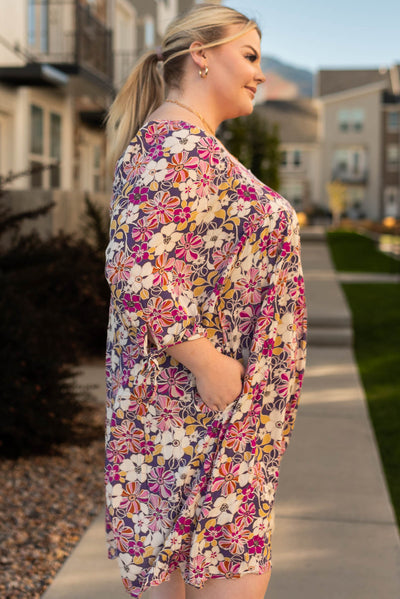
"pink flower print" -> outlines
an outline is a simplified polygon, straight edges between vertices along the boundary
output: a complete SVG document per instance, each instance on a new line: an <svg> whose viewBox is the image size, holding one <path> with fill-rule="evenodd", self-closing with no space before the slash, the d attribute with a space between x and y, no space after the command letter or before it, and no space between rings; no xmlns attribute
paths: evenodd
<svg viewBox="0 0 400 599"><path fill-rule="evenodd" d="M133 530L128 526L126 526L123 520L118 518L113 518L113 528L114 538L118 548L122 552L127 552L129 545L129 541L133 536Z"/></svg>
<svg viewBox="0 0 400 599"><path fill-rule="evenodd" d="M176 367L172 367L165 370L161 371L158 377L158 389L160 392L173 397L182 397L184 394L184 389L188 382L188 378L186 373L178 370Z"/></svg>
<svg viewBox="0 0 400 599"><path fill-rule="evenodd" d="M192 519L184 516L180 516L177 520L174 527L174 532L177 532L181 537L189 532L190 532L192 524Z"/></svg>
<svg viewBox="0 0 400 599"><path fill-rule="evenodd" d="M159 466L153 468L148 476L148 482L149 488L151 492L162 496L163 498L167 498L171 496L172 492L171 488L174 484L174 474L163 467Z"/></svg>
<svg viewBox="0 0 400 599"><path fill-rule="evenodd" d="M219 563L218 565L218 569L224 576L227 579L239 577L240 563L236 563L231 560L233 559L225 559L224 561Z"/></svg>
<svg viewBox="0 0 400 599"><path fill-rule="evenodd" d="M135 534L135 540L129 541L128 548L128 553L134 557L133 562L140 564L143 562L143 556L146 552L145 537L139 538L139 536Z"/></svg>
<svg viewBox="0 0 400 599"><path fill-rule="evenodd" d="M157 145L150 148L149 152L149 156L151 160L156 160L163 157L164 155L164 153L162 145L160 144L161 145Z"/></svg>
<svg viewBox="0 0 400 599"><path fill-rule="evenodd" d="M150 214L153 219L162 224L167 224L173 220L174 216L174 212L180 201L179 198L170 196L169 192L158 191L147 203L143 209L143 212Z"/></svg>
<svg viewBox="0 0 400 599"><path fill-rule="evenodd" d="M148 188L144 187L136 186L129 195L128 198L130 203L134 205L138 205L142 203L147 201L148 197L147 199Z"/></svg>
<svg viewBox="0 0 400 599"><path fill-rule="evenodd" d="M281 253L281 257L285 257L286 255L290 254L291 250L291 246L290 243L286 242L284 242L282 246Z"/></svg>
<svg viewBox="0 0 400 599"><path fill-rule="evenodd" d="M243 490L242 488L243 505L249 503L253 503L254 496L255 494L255 490L253 486L247 485Z"/></svg>
<svg viewBox="0 0 400 599"><path fill-rule="evenodd" d="M244 199L245 200L250 201L257 200L257 197L256 192L254 187L249 186L242 184L241 186L236 189L237 193L239 197Z"/></svg>
<svg viewBox="0 0 400 599"><path fill-rule="evenodd" d="M189 573L189 578L188 583L197 586L204 580L205 576L206 566L208 565L206 560L202 555L198 555L191 560L191 569Z"/></svg>
<svg viewBox="0 0 400 599"><path fill-rule="evenodd" d="M117 464L111 465L112 464L107 464L105 471L105 480L106 484L109 482L118 482L120 479L120 474L119 467Z"/></svg>
<svg viewBox="0 0 400 599"><path fill-rule="evenodd" d="M124 452L127 450L134 453L139 453L140 449L140 444L144 436L144 432L139 429L135 429L134 423L125 420L119 425L113 428L113 433L114 437L122 451Z"/></svg>
<svg viewBox="0 0 400 599"><path fill-rule="evenodd" d="M213 264L215 269L224 269L229 263L236 252L235 243L231 241L225 243L221 249L216 249L213 253Z"/></svg>
<svg viewBox="0 0 400 599"><path fill-rule="evenodd" d="M111 440L107 445L106 452L107 460L111 461L115 464L120 464L124 460L127 453L127 447L121 452L121 448L115 440ZM119 480L119 475L118 478Z"/></svg>
<svg viewBox="0 0 400 599"><path fill-rule="evenodd" d="M254 489L257 489L262 490L264 486L265 482L265 474L263 470L263 468L260 462L256 462L254 465L253 470L253 474L252 483L251 483Z"/></svg>
<svg viewBox="0 0 400 599"><path fill-rule="evenodd" d="M166 254L161 254L156 260L155 264L153 268L153 273L155 274L154 279L154 285L158 285L163 286L167 284L169 279L168 272L173 268L174 262L174 258L168 258Z"/></svg>
<svg viewBox="0 0 400 599"><path fill-rule="evenodd" d="M191 212L191 210L189 206L184 207L180 206L175 210L174 217L174 222L177 223L186 223L189 219Z"/></svg>
<svg viewBox="0 0 400 599"><path fill-rule="evenodd" d="M122 357L124 365L129 369L132 369L139 355L139 347L135 344L131 343L133 344L126 345L123 349Z"/></svg>
<svg viewBox="0 0 400 599"><path fill-rule="evenodd" d="M245 527L250 525L254 520L256 516L256 511L254 503L249 501L243 503L239 509L237 518L235 520L239 526ZM254 495L254 491L255 490L251 489L252 495Z"/></svg>
<svg viewBox="0 0 400 599"><path fill-rule="evenodd" d="M143 173L144 170L149 161L149 157L140 152L135 153L133 159L131 154L126 162L123 163L123 171L125 176L128 181Z"/></svg>
<svg viewBox="0 0 400 599"><path fill-rule="evenodd" d="M250 426L255 427L259 422L261 410L261 404L259 403L255 403L253 402L251 406L251 407L247 413L247 416Z"/></svg>
<svg viewBox="0 0 400 599"><path fill-rule="evenodd" d="M172 310L172 315L174 319L175 322L179 322L183 321L187 319L187 314L182 306L178 306Z"/></svg>
<svg viewBox="0 0 400 599"><path fill-rule="evenodd" d="M222 527L221 525L217 525L215 526L211 526L205 530L204 535L204 539L209 543L216 544L214 543L218 542L221 536L221 531Z"/></svg>
<svg viewBox="0 0 400 599"><path fill-rule="evenodd" d="M214 171L206 161L200 161L197 171L197 177L194 183L197 189L197 195L201 197L217 191L216 187L213 183L214 175L215 175Z"/></svg>
<svg viewBox="0 0 400 599"><path fill-rule="evenodd" d="M195 260L197 259L199 254L197 250L202 246L203 242L201 237L197 236L192 233L188 233L182 237L179 241L178 245L175 252L178 258L182 258L186 261Z"/></svg>
<svg viewBox="0 0 400 599"><path fill-rule="evenodd" d="M265 543L264 538L258 535L254 535L248 542L248 551L250 555L255 554L262 554Z"/></svg>
<svg viewBox="0 0 400 599"><path fill-rule="evenodd" d="M245 449L247 444L251 439L254 433L254 431L249 427L249 422L240 421L242 422L236 422L231 424L228 429L226 433L225 439L227 447L232 448L236 452L240 451L242 453Z"/></svg>
<svg viewBox="0 0 400 599"><path fill-rule="evenodd" d="M162 144L164 141L168 133L168 126L164 123L155 123L148 125L146 130L145 139L146 143L152 146L158 144Z"/></svg>
<svg viewBox="0 0 400 599"><path fill-rule="evenodd" d="M242 302L245 304L251 303L252 304L256 304L260 302L261 297L260 282L261 278L261 274L259 270L253 267L249 271L246 276L239 280L236 285L241 291L242 297Z"/></svg>
<svg viewBox="0 0 400 599"><path fill-rule="evenodd" d="M283 371L280 375L280 382L277 386L277 391L279 395L286 396L288 393L291 382L288 373L284 372Z"/></svg>
<svg viewBox="0 0 400 599"><path fill-rule="evenodd" d="M239 330L245 335L251 334L255 327L257 320L257 307L253 307L252 305L248 305L243 309L239 313L240 319Z"/></svg>
<svg viewBox="0 0 400 599"><path fill-rule="evenodd" d="M139 416L143 416L147 413L147 409L148 391L147 385L140 385L135 388L131 394L129 399L130 403L128 410L129 412L133 412Z"/></svg>
<svg viewBox="0 0 400 599"><path fill-rule="evenodd" d="M281 236L279 232L275 230L270 233L270 234L267 239L267 244L268 256L272 258L276 256L277 249L279 244L281 240Z"/></svg>
<svg viewBox="0 0 400 599"><path fill-rule="evenodd" d="M166 180L172 180L173 182L178 184L182 182L186 181L189 176L189 169L193 169L197 167L199 161L197 157L192 157L188 158L189 154L185 151L180 153L174 154L171 158L170 162L167 167Z"/></svg>
<svg viewBox="0 0 400 599"><path fill-rule="evenodd" d="M172 277L173 293L177 295L181 294L185 290L191 288L190 278L192 271L191 266L180 260L175 260L173 269L172 273Z"/></svg>
<svg viewBox="0 0 400 599"><path fill-rule="evenodd" d="M252 234L256 232L259 227L262 226L263 218L261 215L257 214L252 214L244 224L244 231L247 236L251 236Z"/></svg>
<svg viewBox="0 0 400 599"><path fill-rule="evenodd" d="M287 288L288 275L288 271L286 270L283 270L279 271L276 285L277 293L279 296L283 296L285 292L286 286Z"/></svg>
<svg viewBox="0 0 400 599"><path fill-rule="evenodd" d="M121 281L125 281L129 279L130 270L135 263L135 261L133 257L129 255L126 255L122 250L114 255L113 259L106 266L106 274L110 284L115 284Z"/></svg>
<svg viewBox="0 0 400 599"><path fill-rule="evenodd" d="M121 499L120 508L126 511L127 514L131 514L138 513L141 508L141 503L148 503L149 493L146 489L141 490L141 484L134 482L128 482L125 486L122 492Z"/></svg>
<svg viewBox="0 0 400 599"><path fill-rule="evenodd" d="M144 456L152 456L154 455L155 447L155 443L146 435L144 439L141 443L140 453ZM147 408L146 406L146 410L147 412Z"/></svg>
<svg viewBox="0 0 400 599"><path fill-rule="evenodd" d="M147 242L151 238L153 234L153 230L157 227L157 221L146 218L141 218L136 224L135 228L131 232L132 239L136 242Z"/></svg>
<svg viewBox="0 0 400 599"><path fill-rule="evenodd" d="M219 469L218 474L212 484L212 492L220 491L222 496L226 496L234 492L238 481L239 472L240 464L235 464L230 461L226 461Z"/></svg>
<svg viewBox="0 0 400 599"><path fill-rule="evenodd" d="M135 262L139 263L148 259L149 255L148 247L147 243L144 243L139 246L140 245L135 245L132 249L132 253L135 258Z"/></svg>
<svg viewBox="0 0 400 599"><path fill-rule="evenodd" d="M157 413L156 420L158 424L160 430L163 431L170 429L172 427L181 427L183 424L183 420L180 416L180 406L179 402L172 399L164 395L160 395L158 398L157 407Z"/></svg>
<svg viewBox="0 0 400 599"><path fill-rule="evenodd" d="M201 159L209 163L214 166L214 165L219 164L219 160L218 155L220 153L220 149L218 145L214 139L206 137L208 138L200 138L198 145L198 153Z"/></svg>
<svg viewBox="0 0 400 599"><path fill-rule="evenodd" d="M223 525L222 530L222 538L220 541L220 546L225 549L234 554L242 554L244 551L250 533L243 528L235 523L231 523Z"/></svg>
<svg viewBox="0 0 400 599"><path fill-rule="evenodd" d="M163 529L169 527L170 523L168 516L169 507L168 502L164 500L160 497L156 495L150 495L150 499L147 504L148 508L148 514L149 529L154 532L158 530Z"/></svg>
<svg viewBox="0 0 400 599"><path fill-rule="evenodd" d="M122 302L125 308L128 312L137 312L141 310L141 306L140 299L138 295L128 294L124 294Z"/></svg>
<svg viewBox="0 0 400 599"><path fill-rule="evenodd" d="M164 327L167 327L175 323L171 313L173 306L173 302L170 300L163 300L159 297L151 298L151 299L148 303L147 307L144 311L144 315L148 322L152 330L156 333L160 333Z"/></svg>

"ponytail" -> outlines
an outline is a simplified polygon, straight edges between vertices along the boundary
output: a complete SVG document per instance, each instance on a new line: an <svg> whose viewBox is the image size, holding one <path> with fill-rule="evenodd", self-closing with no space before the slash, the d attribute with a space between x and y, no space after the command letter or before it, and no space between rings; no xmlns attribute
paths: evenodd
<svg viewBox="0 0 400 599"><path fill-rule="evenodd" d="M111 106L107 118L107 133L109 141L109 160L110 168L114 169L114 165L132 138L144 122L147 116L163 103L164 97L164 81L160 73L158 65L159 59L154 50L143 55L130 74Z"/></svg>
<svg viewBox="0 0 400 599"><path fill-rule="evenodd" d="M202 3L195 6L186 13L177 17L167 28L162 44L162 48L146 53L138 62L112 104L107 119L107 132L109 140L109 161L112 168L130 141L151 113L164 102L165 88L179 88L184 72L185 63L193 41L201 42L201 49L211 48L234 40L253 28L262 36L256 22L234 9L214 3ZM228 35L228 27L241 24L241 29L232 35ZM163 63L162 75L158 64L161 59Z"/></svg>

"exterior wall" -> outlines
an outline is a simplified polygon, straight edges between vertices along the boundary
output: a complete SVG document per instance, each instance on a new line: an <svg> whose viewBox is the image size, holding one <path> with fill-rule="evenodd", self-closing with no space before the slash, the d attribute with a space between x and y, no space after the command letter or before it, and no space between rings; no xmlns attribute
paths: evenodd
<svg viewBox="0 0 400 599"><path fill-rule="evenodd" d="M329 201L327 186L335 177L333 170L335 153L339 150L350 150L354 148L362 149L361 154L366 158L366 176L360 178L358 182L356 176L352 183L345 182L351 193L357 191L364 196L360 211L369 218L380 219L380 195L382 138L381 105L381 85L365 88L361 88L321 98L322 139L321 156L321 202L323 206L328 207ZM341 110L353 111L364 110L363 129L359 131L352 129L345 131L340 131L338 116ZM356 191L353 186L357 185Z"/></svg>
<svg viewBox="0 0 400 599"><path fill-rule="evenodd" d="M382 112L382 137L383 141L382 162L381 210L382 217L391 216L400 218L400 108L399 104L384 104ZM397 114L397 128L389 127L389 119L391 114ZM389 160L389 153L395 148L397 148L397 163L395 164Z"/></svg>
<svg viewBox="0 0 400 599"><path fill-rule="evenodd" d="M290 201L298 211L306 210L312 206L318 203L318 167L319 149L318 144L294 143L280 143L281 152L285 152L287 159L287 164L280 167L280 181L281 179L280 191L284 197ZM296 152L300 152L300 165L294 164L294 157Z"/></svg>
<svg viewBox="0 0 400 599"><path fill-rule="evenodd" d="M112 16L112 28L114 32L113 40L114 62L114 85L118 90L126 79L130 72L137 58L138 48L138 38L137 40L138 19L136 10L132 3L127 0L118 0L113 4L114 10Z"/></svg>
<svg viewBox="0 0 400 599"><path fill-rule="evenodd" d="M0 0L0 35L9 42L11 46L18 45L23 48L26 48L27 30L27 16L26 11L27 1L10 2L9 0ZM19 57L17 53L7 48L2 44L0 44L0 65L19 66L25 63L24 59Z"/></svg>

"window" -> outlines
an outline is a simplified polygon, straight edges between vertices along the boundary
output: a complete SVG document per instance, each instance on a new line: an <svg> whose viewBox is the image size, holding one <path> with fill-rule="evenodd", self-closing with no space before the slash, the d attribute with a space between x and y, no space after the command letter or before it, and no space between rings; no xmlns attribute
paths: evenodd
<svg viewBox="0 0 400 599"><path fill-rule="evenodd" d="M301 165L302 161L301 151L299 150L294 150L293 155L293 165L297 167Z"/></svg>
<svg viewBox="0 0 400 599"><path fill-rule="evenodd" d="M345 132L353 131L354 132L359 132L363 130L365 117L365 113L364 109L353 108L355 109L343 109L339 110L338 115L338 123L340 131Z"/></svg>
<svg viewBox="0 0 400 599"><path fill-rule="evenodd" d="M30 129L31 133L30 144L31 187L56 188L60 187L61 181L60 163L61 159L61 148L62 120L60 115L54 112L47 112L41 107L35 105L31 105L31 124Z"/></svg>
<svg viewBox="0 0 400 599"><path fill-rule="evenodd" d="M60 170L61 148L61 116L55 113L50 113L50 158L52 158L54 163L50 170L50 188L60 188Z"/></svg>
<svg viewBox="0 0 400 599"><path fill-rule="evenodd" d="M48 0L40 0L40 3L36 0L28 0L28 43L30 46L43 53L48 53L48 28L49 30L48 21Z"/></svg>
<svg viewBox="0 0 400 599"><path fill-rule="evenodd" d="M387 146L386 153L386 165L388 169L392 170L397 169L399 162L399 146L395 144L390 144Z"/></svg>
<svg viewBox="0 0 400 599"><path fill-rule="evenodd" d="M150 48L154 46L155 42L155 33L154 22L152 18L148 16L145 20L144 29L144 40L145 46L146 48Z"/></svg>
<svg viewBox="0 0 400 599"><path fill-rule="evenodd" d="M400 120L400 113L398 112L391 111L387 113L387 130L390 132L396 132L399 130Z"/></svg>
<svg viewBox="0 0 400 599"><path fill-rule="evenodd" d="M341 109L343 110L340 110L338 115L339 127L341 131L348 131L350 122L350 111Z"/></svg>
<svg viewBox="0 0 400 599"><path fill-rule="evenodd" d="M287 166L287 151L285 150L281 152L281 160L280 162L281 166Z"/></svg>
<svg viewBox="0 0 400 599"><path fill-rule="evenodd" d="M31 153L38 154L43 154L43 121L43 109L35 105L31 105L31 136L30 149Z"/></svg>

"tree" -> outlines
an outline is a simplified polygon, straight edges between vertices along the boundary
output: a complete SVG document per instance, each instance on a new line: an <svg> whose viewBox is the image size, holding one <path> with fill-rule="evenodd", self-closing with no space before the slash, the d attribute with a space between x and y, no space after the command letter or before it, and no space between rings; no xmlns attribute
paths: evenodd
<svg viewBox="0 0 400 599"><path fill-rule="evenodd" d="M264 117L257 112L253 112L250 116L237 118L223 123L220 128L220 138L226 146L229 151L248 168L251 170L254 175L264 183L275 190L279 190L280 179L279 177L280 155L278 129L277 125L270 126Z"/></svg>

